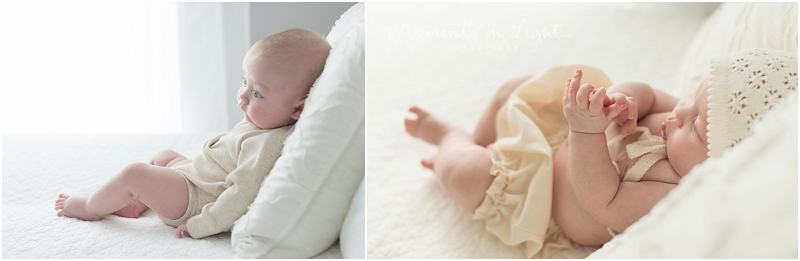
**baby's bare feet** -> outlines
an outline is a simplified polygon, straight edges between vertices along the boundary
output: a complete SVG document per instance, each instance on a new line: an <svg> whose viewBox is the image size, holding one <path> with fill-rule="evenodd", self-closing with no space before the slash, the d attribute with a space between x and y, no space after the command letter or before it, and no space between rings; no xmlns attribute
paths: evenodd
<svg viewBox="0 0 800 261"><path fill-rule="evenodd" d="M55 206L55 210L57 210L57 216L63 216L77 218L82 220L91 221L95 221L103 218L93 214L85 212L85 206L87 199L86 197L72 197L63 194L59 194L59 197L56 201Z"/></svg>
<svg viewBox="0 0 800 261"><path fill-rule="evenodd" d="M450 125L440 120L422 109L415 106L411 106L408 111L417 114L417 119L405 119L405 126L406 132L410 135L421 139L429 143L436 145L440 144L442 137L453 129Z"/></svg>

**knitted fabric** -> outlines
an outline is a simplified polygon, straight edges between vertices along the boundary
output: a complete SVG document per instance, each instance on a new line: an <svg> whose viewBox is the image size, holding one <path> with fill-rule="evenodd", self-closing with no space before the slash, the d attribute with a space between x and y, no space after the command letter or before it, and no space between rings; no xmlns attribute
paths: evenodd
<svg viewBox="0 0 800 261"><path fill-rule="evenodd" d="M709 157L718 157L726 150L732 147L751 134L752 124L759 121L765 112L769 110L784 97L788 95L796 95L798 81L797 76L797 53L762 49L752 49L719 56L711 59L711 75L709 79L709 94L708 129Z"/></svg>
<svg viewBox="0 0 800 261"><path fill-rule="evenodd" d="M659 136L651 134L648 128L644 126L639 126L631 133L624 135L619 135L608 141L609 155L615 155L619 148L622 139L630 135L638 135L637 140L625 146L626 155L630 159L639 158L637 162L625 172L625 176L623 177L623 181L628 182L638 182L650 167L658 161L667 157L666 152L666 146L664 140ZM619 167L612 157L612 163L619 173Z"/></svg>
<svg viewBox="0 0 800 261"><path fill-rule="evenodd" d="M658 161L667 157L666 154L666 146L663 139L657 135L652 135L646 127L638 127L637 130L641 130L642 132L637 141L627 145L626 150L629 158L641 157L626 173L623 181L634 182L638 182L649 168Z"/></svg>

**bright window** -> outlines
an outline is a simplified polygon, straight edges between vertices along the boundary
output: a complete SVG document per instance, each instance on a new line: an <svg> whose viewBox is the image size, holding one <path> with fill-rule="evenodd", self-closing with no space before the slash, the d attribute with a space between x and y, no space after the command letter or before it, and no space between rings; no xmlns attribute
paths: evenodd
<svg viewBox="0 0 800 261"><path fill-rule="evenodd" d="M160 133L181 131L180 92L178 61L177 12L175 3L5 3L1 6L2 32L0 53L3 115L3 132L30 133L54 132L63 133Z"/></svg>

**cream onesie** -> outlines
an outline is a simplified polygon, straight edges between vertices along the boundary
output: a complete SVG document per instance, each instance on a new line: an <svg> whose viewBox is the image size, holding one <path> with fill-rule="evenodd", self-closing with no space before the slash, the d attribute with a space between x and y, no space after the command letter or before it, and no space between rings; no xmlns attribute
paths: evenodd
<svg viewBox="0 0 800 261"><path fill-rule="evenodd" d="M270 130L262 130L242 119L229 133L219 135L206 142L201 153L194 157L176 163L170 167L182 174L187 183L189 200L186 213L178 219L173 220L158 216L164 223L176 227L185 223L189 232L193 238L201 238L230 230L235 220L245 213L255 198L263 180L281 154L284 140L294 130L294 124Z"/></svg>

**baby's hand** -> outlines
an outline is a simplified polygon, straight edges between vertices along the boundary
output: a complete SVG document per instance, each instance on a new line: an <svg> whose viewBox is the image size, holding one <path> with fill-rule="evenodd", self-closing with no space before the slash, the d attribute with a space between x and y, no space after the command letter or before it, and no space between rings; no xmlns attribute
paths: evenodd
<svg viewBox="0 0 800 261"><path fill-rule="evenodd" d="M617 106L616 110L619 110L619 114L613 118L614 122L620 125L620 134L627 134L633 132L637 125L638 113L638 107L637 100L633 97L629 97L621 93L614 93L611 98L613 106Z"/></svg>
<svg viewBox="0 0 800 261"><path fill-rule="evenodd" d="M189 234L188 229L186 226L186 224L180 224L176 229L176 235L178 238L189 237L187 238L191 238L193 237Z"/></svg>
<svg viewBox="0 0 800 261"><path fill-rule="evenodd" d="M596 90L591 84L586 84L580 85L582 75L582 71L578 68L572 78L568 79L564 90L563 107L564 114L572 131L584 133L603 133L614 118L618 116L621 111L627 108L627 103L623 104L614 104L614 100L607 96L605 89L601 88Z"/></svg>

